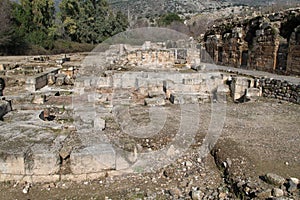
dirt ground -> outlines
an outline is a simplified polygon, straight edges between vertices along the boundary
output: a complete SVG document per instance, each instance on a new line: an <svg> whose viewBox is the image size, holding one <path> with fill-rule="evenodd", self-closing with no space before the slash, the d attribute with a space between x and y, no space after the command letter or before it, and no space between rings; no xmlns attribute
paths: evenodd
<svg viewBox="0 0 300 200"><path fill-rule="evenodd" d="M262 187L269 187L259 178L267 173L274 173L286 178L295 177L300 179L300 105L268 99L261 98L256 101L251 101L243 104L227 103L225 124L220 138L210 154L204 159L199 159L199 150L208 127L210 119L211 104L201 104L199 128L195 143L189 147L189 151L169 165L150 173L138 173L115 176L109 172L101 179L82 182L65 182L33 184L26 195L22 191L26 183L6 182L0 184L0 199L180 199L197 199L194 194L201 193L201 199L242 199L242 197L237 197L233 194L234 190L233 184L227 180L232 180L236 182L247 180ZM161 148L174 134L173 129L166 129L159 137L148 140L146 144L144 140L135 141L140 143L142 147ZM286 194L296 200L300 194L299 188L294 194ZM171 126L177 127L176 118L167 123ZM171 107L175 113L181 111L177 106ZM111 139L118 139L121 135L115 134ZM122 141L126 139L122 135Z"/></svg>

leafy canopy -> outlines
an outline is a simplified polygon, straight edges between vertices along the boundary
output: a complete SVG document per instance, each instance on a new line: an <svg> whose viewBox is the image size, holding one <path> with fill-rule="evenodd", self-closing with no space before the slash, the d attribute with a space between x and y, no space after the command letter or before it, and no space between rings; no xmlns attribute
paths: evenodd
<svg viewBox="0 0 300 200"><path fill-rule="evenodd" d="M121 12L113 13L108 4L106 0L61 0L60 7L61 13L60 13L65 33L69 38L73 41L84 43L99 43L108 38L118 33L123 31L127 29L128 24L127 20Z"/></svg>

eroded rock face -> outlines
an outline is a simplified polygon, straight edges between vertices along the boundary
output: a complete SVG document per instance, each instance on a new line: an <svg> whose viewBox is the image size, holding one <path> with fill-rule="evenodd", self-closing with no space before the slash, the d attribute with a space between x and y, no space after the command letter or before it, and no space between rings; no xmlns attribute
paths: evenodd
<svg viewBox="0 0 300 200"><path fill-rule="evenodd" d="M207 32L204 38L205 47L210 56L212 57L214 62L222 65L253 69L272 72L277 71L285 72L289 74L300 74L300 61L299 57L300 53L300 29L299 25L300 19L300 8L289 10L287 10L277 13L255 17L250 19L229 19L224 23L217 25L212 29Z"/></svg>

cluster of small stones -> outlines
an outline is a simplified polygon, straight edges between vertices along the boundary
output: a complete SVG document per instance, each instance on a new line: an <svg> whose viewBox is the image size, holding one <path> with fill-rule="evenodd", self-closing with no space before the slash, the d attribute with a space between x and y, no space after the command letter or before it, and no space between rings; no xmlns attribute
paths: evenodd
<svg viewBox="0 0 300 200"><path fill-rule="evenodd" d="M293 84L286 81L284 81L273 79L267 78L269 79L260 79L260 80L262 84L263 92L263 96L277 99L291 102L295 103L300 104L300 84L296 85L297 84Z"/></svg>
<svg viewBox="0 0 300 200"><path fill-rule="evenodd" d="M258 16L254 18L242 19L228 19L225 23L215 26L204 35L204 45L207 51L215 62L222 65L273 72L278 71L276 72L291 74L300 74L299 53L299 23L296 23L286 28L290 29L291 35L286 36L283 29L288 24L299 19L300 9L296 8L277 13L273 13L268 15Z"/></svg>
<svg viewBox="0 0 300 200"><path fill-rule="evenodd" d="M300 186L299 183L299 179L295 178L287 178L287 179L283 177L273 173L267 173L267 174L261 177L261 179L267 184L259 184L256 182L254 182L250 179L246 180L242 180L235 182L236 187L235 192L240 198L245 199L269 199L273 200L290 199L298 199L299 197L299 190Z"/></svg>

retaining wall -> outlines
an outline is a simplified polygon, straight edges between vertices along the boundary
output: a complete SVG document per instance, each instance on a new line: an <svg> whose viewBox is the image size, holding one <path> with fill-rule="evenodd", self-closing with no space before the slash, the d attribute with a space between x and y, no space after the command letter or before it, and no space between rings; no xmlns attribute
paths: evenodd
<svg viewBox="0 0 300 200"><path fill-rule="evenodd" d="M263 96L277 99L292 102L298 104L300 104L300 85L299 83L297 84L289 82L285 80L281 80L269 78L266 79L262 78L261 77L260 81L262 85Z"/></svg>

